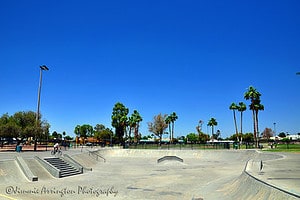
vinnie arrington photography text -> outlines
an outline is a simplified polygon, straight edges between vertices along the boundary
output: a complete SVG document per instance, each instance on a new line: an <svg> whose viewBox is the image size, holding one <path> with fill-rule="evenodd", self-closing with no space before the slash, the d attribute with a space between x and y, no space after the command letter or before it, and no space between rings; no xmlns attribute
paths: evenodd
<svg viewBox="0 0 300 200"><path fill-rule="evenodd" d="M43 186L39 188L37 187L31 188L29 189L23 188L19 186L7 186L5 192L8 195L58 195L62 197L70 195L78 195L93 196L97 197L104 196L111 196L116 197L117 193L118 195L118 190L116 190L113 186L107 187L82 186L77 186L76 188L66 187L61 188L53 187L49 187Z"/></svg>

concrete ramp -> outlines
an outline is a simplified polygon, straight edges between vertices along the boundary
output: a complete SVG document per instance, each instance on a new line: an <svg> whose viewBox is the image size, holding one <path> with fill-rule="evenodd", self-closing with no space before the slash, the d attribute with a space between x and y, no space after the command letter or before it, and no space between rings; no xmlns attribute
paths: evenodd
<svg viewBox="0 0 300 200"><path fill-rule="evenodd" d="M17 183L28 182L27 178L25 176L19 167L15 160L8 160L4 161L0 161L0 183L2 184L6 183L5 184Z"/></svg>
<svg viewBox="0 0 300 200"><path fill-rule="evenodd" d="M183 162L183 159L176 156L165 156L157 160L157 163L160 163L166 161L172 161L179 162Z"/></svg>
<svg viewBox="0 0 300 200"><path fill-rule="evenodd" d="M38 162L34 159L33 158L31 159L25 159L25 161L30 169L31 169L32 173L36 175L37 176L39 180L49 180L53 179L53 176Z"/></svg>
<svg viewBox="0 0 300 200"><path fill-rule="evenodd" d="M242 173L239 177L232 182L228 183L224 188L220 190L224 193L224 199L278 199L293 200L300 199L295 196L291 195L272 187L257 180L245 173Z"/></svg>
<svg viewBox="0 0 300 200"><path fill-rule="evenodd" d="M35 175L28 166L24 159L22 157L18 156L17 155L16 160L23 173L27 178L30 181L38 181L38 176Z"/></svg>
<svg viewBox="0 0 300 200"><path fill-rule="evenodd" d="M282 199L289 200L300 199L300 195L294 192L289 191L263 180L256 175L264 175L263 164L263 160L257 160L249 159L246 163L244 170L241 175L232 182L226 185L222 190L228 198L233 199L249 199L250 196L252 200L253 199Z"/></svg>

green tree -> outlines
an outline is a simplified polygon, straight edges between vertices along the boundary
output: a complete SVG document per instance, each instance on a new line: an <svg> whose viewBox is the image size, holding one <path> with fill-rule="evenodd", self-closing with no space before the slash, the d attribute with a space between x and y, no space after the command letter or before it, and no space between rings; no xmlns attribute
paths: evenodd
<svg viewBox="0 0 300 200"><path fill-rule="evenodd" d="M165 120L167 116L166 114L162 115L163 114L159 114L155 116L154 115L153 122L148 122L148 130L153 133L157 136L159 137L159 142L161 146L162 136L163 135L165 130L168 126L165 121Z"/></svg>
<svg viewBox="0 0 300 200"><path fill-rule="evenodd" d="M36 113L32 111L24 112L25 111L21 111L16 113L13 115L13 118L15 122L20 129L20 132L18 136L17 137L25 138L28 137L34 137L41 134L42 130L41 125L40 123L37 128L36 123Z"/></svg>
<svg viewBox="0 0 300 200"><path fill-rule="evenodd" d="M129 109L125 107L122 103L119 102L114 105L112 115L111 117L112 121L112 125L115 129L115 133L118 138L118 142L122 143L124 146L124 133L125 133L128 122L128 118L127 116L129 112Z"/></svg>
<svg viewBox="0 0 300 200"><path fill-rule="evenodd" d="M283 132L282 132L278 134L279 137L284 138L286 137L286 134Z"/></svg>
<svg viewBox="0 0 300 200"><path fill-rule="evenodd" d="M198 136L194 133L190 133L186 136L187 142L188 143L193 143L193 144L197 142L198 140Z"/></svg>
<svg viewBox="0 0 300 200"><path fill-rule="evenodd" d="M200 132L199 134L198 132L199 142L202 143L207 143L205 142L209 141L209 135L207 134L202 133L204 132Z"/></svg>
<svg viewBox="0 0 300 200"><path fill-rule="evenodd" d="M229 108L229 109L233 111L234 122L236 134L238 140L239 142L238 134L238 130L236 117L236 113L235 112L238 108L238 106L234 103L232 103Z"/></svg>
<svg viewBox="0 0 300 200"><path fill-rule="evenodd" d="M58 134L55 130L54 132L53 130L52 137L57 139L58 138Z"/></svg>
<svg viewBox="0 0 300 200"><path fill-rule="evenodd" d="M42 121L37 124L36 121L36 113L32 111L20 111L13 114L15 115L9 116L7 113L3 115L0 119L0 136L3 137L8 137L12 138L12 137L23 140L24 138L33 137L43 138L44 137L48 135L49 133L50 124L46 121Z"/></svg>
<svg viewBox="0 0 300 200"><path fill-rule="evenodd" d="M218 126L216 125L218 124L215 118L211 118L208 123L207 125L211 127L212 131L212 135L210 136L212 136L212 140L214 140L214 126Z"/></svg>
<svg viewBox="0 0 300 200"><path fill-rule="evenodd" d="M113 133L110 129L105 127L105 126L101 124L97 124L94 128L94 137L97 139L101 141L110 141L111 137Z"/></svg>
<svg viewBox="0 0 300 200"><path fill-rule="evenodd" d="M92 126L87 124L82 124L84 125L77 125L74 130L74 132L78 137L82 137L84 139L84 143L85 143L85 139L88 137L93 137L93 128Z"/></svg>
<svg viewBox="0 0 300 200"><path fill-rule="evenodd" d="M68 141L70 141L74 139L70 136L68 135L64 138Z"/></svg>
<svg viewBox="0 0 300 200"><path fill-rule="evenodd" d="M243 135L243 141L248 142L253 142L254 140L254 134L252 133L247 133Z"/></svg>
<svg viewBox="0 0 300 200"><path fill-rule="evenodd" d="M255 146L257 149L258 145L258 121L257 117L258 113L258 110L263 108L263 106L259 106L260 104L260 98L261 94L252 86L250 86L247 90L244 95L244 97L246 100L250 100L251 102L249 108L250 106L250 110L252 110L252 116L253 120L254 134Z"/></svg>
<svg viewBox="0 0 300 200"><path fill-rule="evenodd" d="M5 115L4 113L0 119L0 137L9 138L18 137L18 136L21 131L20 127L18 127L13 117L8 115L7 112Z"/></svg>
<svg viewBox="0 0 300 200"><path fill-rule="evenodd" d="M105 129L105 126L102 124L96 124L96 126L94 128L95 133L98 132L99 132Z"/></svg>
<svg viewBox="0 0 300 200"><path fill-rule="evenodd" d="M11 117L11 116L8 115L8 113L6 113L2 115L0 119L0 125L8 123Z"/></svg>

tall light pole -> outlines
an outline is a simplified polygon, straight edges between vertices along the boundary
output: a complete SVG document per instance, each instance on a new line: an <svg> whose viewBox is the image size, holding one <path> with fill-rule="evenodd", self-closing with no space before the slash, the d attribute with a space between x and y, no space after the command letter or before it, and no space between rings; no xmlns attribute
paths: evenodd
<svg viewBox="0 0 300 200"><path fill-rule="evenodd" d="M276 139L276 123L275 122L273 123L274 127L274 136Z"/></svg>
<svg viewBox="0 0 300 200"><path fill-rule="evenodd" d="M37 109L36 118L36 131L35 136L34 147L34 151L36 151L37 145L37 133L39 125L39 122L40 118L39 120L40 110L40 98L42 83L42 71L48 71L49 69L46 65L42 65L41 67L40 65L40 76L39 80L38 95Z"/></svg>

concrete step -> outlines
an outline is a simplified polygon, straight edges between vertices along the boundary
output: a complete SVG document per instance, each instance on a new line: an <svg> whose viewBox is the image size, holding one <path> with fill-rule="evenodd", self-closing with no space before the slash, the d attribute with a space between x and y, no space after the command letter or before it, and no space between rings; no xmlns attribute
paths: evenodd
<svg viewBox="0 0 300 200"><path fill-rule="evenodd" d="M46 161L56 168L60 170L60 178L70 176L81 174L82 172L75 168L65 161L59 158L55 157L51 158L44 158L45 162Z"/></svg>

